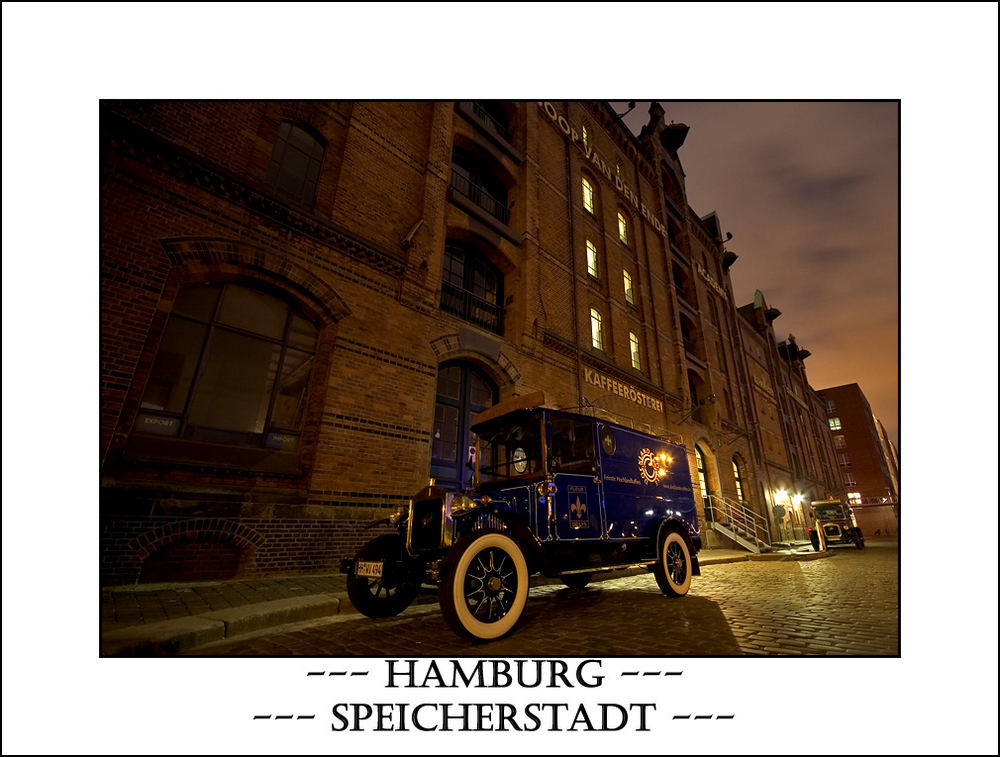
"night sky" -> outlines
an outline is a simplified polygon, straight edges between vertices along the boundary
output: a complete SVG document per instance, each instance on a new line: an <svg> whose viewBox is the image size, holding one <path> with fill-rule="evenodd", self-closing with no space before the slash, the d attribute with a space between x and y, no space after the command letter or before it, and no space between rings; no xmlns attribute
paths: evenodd
<svg viewBox="0 0 1000 757"><path fill-rule="evenodd" d="M768 305L783 312L773 325L778 340L794 334L799 345L813 353L804 363L813 389L858 383L893 441L899 446L899 363L898 104L894 102L678 102L662 100L666 120L687 124L692 128L679 154L685 171L688 202L701 217L716 210L724 230L734 234L727 247L740 257L730 271L738 307L752 302L755 290L762 290ZM636 134L648 119L649 102L640 102L624 120ZM617 113L627 110L627 102L612 103Z"/></svg>

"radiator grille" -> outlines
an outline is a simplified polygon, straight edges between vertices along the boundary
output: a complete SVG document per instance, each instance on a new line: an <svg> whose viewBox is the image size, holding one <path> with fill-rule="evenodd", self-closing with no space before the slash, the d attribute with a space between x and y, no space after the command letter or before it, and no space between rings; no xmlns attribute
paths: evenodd
<svg viewBox="0 0 1000 757"><path fill-rule="evenodd" d="M413 503L410 524L410 550L428 550L440 548L442 540L443 503L440 498L418 501Z"/></svg>

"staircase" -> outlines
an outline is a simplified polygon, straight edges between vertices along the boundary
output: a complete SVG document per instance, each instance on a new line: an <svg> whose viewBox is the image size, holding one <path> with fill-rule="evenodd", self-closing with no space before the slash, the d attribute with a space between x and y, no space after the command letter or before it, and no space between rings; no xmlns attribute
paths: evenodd
<svg viewBox="0 0 1000 757"><path fill-rule="evenodd" d="M717 495L709 495L706 500L706 515L709 526L751 552L758 553L771 551L771 542L769 528L766 519L742 503Z"/></svg>

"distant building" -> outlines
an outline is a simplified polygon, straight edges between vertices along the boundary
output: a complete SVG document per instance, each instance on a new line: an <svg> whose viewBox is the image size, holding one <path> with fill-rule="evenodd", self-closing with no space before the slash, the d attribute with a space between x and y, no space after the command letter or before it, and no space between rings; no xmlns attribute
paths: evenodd
<svg viewBox="0 0 1000 757"><path fill-rule="evenodd" d="M887 436L881 423L874 417L867 399L857 383L819 390L819 394L824 400L829 429L849 502L854 510L855 516L866 536L891 534L898 535L899 491L899 463L897 450Z"/></svg>

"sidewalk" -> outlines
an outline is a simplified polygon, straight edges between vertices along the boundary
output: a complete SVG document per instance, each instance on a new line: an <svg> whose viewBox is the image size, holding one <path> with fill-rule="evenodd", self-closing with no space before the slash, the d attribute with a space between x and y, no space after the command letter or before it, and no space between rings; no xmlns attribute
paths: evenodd
<svg viewBox="0 0 1000 757"><path fill-rule="evenodd" d="M101 656L153 656L172 655L197 646L291 623L356 612L346 596L346 576L339 574L184 583L143 584L101 589ZM784 545L782 550L760 555L733 549L704 549L698 555L701 567L750 560L808 560L827 557L830 553L816 553L805 543ZM559 583L559 579L532 577L531 586ZM596 581L618 578L626 573L615 571L594 577ZM421 592L416 602L433 602L433 594Z"/></svg>

